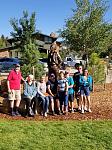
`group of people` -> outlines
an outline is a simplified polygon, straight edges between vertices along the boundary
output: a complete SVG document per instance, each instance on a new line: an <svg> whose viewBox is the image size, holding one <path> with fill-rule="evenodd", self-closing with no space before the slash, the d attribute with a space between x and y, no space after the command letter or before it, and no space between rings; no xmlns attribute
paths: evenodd
<svg viewBox="0 0 112 150"><path fill-rule="evenodd" d="M68 112L74 113L76 111L83 113L86 111L91 112L90 99L90 92L92 91L93 81L92 77L88 74L88 70L83 70L83 67L79 64L75 65L77 70L72 77L70 74L70 70L60 71L59 75L57 78L54 73L52 73L48 75L48 80L45 75L41 77L39 81L38 82L34 80L34 76L31 74L24 80L21 74L20 69L20 65L16 64L14 69L10 72L7 79L8 91L8 98L10 102L10 112L11 116L15 116L20 115L19 106L20 106L21 98L21 80L23 80L24 84L24 88L23 93L22 100L24 100L26 104L26 116L28 116L32 117L38 113L38 108L41 107L40 112L41 115L47 117L48 113L53 115L57 114L60 115L64 115L68 114ZM77 106L78 107L74 106L74 100L78 101L77 102Z"/></svg>

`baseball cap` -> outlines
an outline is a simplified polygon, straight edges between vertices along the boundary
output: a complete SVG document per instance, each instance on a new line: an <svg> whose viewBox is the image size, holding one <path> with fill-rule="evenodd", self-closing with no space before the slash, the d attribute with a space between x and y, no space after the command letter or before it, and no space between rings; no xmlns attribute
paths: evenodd
<svg viewBox="0 0 112 150"><path fill-rule="evenodd" d="M15 64L15 67L20 67L20 64Z"/></svg>

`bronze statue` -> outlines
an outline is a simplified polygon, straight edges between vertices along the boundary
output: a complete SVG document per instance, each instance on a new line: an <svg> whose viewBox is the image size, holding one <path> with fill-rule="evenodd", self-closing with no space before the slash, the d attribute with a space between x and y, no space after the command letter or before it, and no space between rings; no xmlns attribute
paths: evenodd
<svg viewBox="0 0 112 150"><path fill-rule="evenodd" d="M61 67L62 60L60 55L59 54L60 43L58 42L53 42L50 47L50 51L48 55L48 62L49 74L53 73L53 75L54 73L57 79L58 76L60 67Z"/></svg>

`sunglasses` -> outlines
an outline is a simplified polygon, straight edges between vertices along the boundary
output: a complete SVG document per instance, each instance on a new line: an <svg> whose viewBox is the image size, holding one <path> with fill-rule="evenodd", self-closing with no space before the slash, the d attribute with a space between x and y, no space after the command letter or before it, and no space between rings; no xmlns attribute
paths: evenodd
<svg viewBox="0 0 112 150"><path fill-rule="evenodd" d="M53 78L55 78L55 76L53 75L50 76Z"/></svg>

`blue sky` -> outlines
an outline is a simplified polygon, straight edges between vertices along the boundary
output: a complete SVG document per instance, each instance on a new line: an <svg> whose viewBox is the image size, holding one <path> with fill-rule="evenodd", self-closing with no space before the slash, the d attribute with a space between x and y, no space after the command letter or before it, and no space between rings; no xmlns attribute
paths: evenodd
<svg viewBox="0 0 112 150"><path fill-rule="evenodd" d="M1 0L0 3L0 35L4 34L6 36L10 37L10 32L13 30L9 22L10 18L14 18L18 19L22 16L23 12L23 10L27 10L29 13L30 15L32 12L36 12L36 29L41 31L42 33L47 34L49 35L51 32L55 32L59 29L63 27L65 23L65 20L73 14L71 9L76 7L75 6L74 0ZM108 11L105 16L105 19L110 22L112 22L112 0L108 0L109 2L110 7Z"/></svg>

